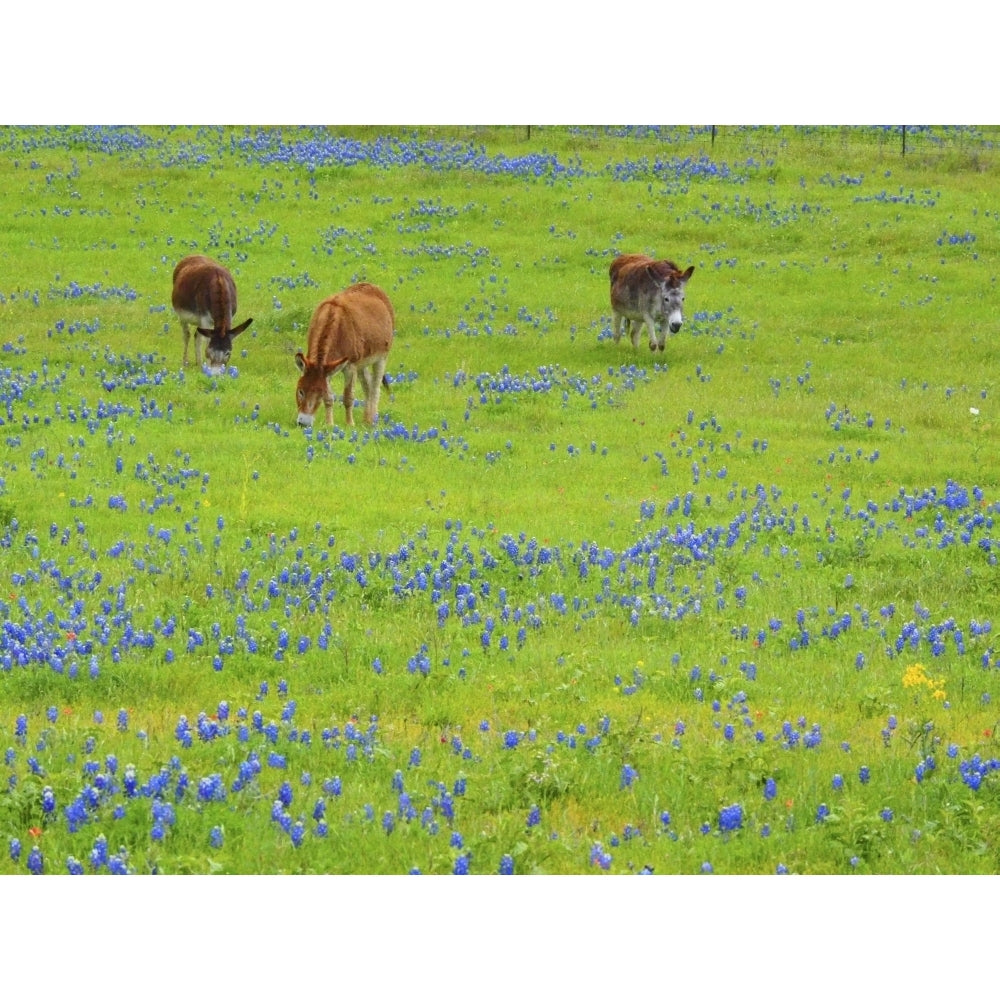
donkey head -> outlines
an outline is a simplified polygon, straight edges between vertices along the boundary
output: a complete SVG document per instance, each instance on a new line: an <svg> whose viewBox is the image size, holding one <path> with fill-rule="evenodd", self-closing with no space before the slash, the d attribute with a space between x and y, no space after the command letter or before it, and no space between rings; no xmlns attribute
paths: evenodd
<svg viewBox="0 0 1000 1000"><path fill-rule="evenodd" d="M683 309L685 294L685 285L693 273L694 267L690 266L684 271L675 271L660 282L660 289L662 300L662 309L665 322L672 334L677 333L681 328L683 321Z"/></svg>
<svg viewBox="0 0 1000 1000"><path fill-rule="evenodd" d="M206 364L211 374L220 374L228 364L232 351L233 339L248 328L253 321L251 317L238 326L223 332L217 329L198 329L198 334L208 338L208 344L206 350Z"/></svg>
<svg viewBox="0 0 1000 1000"><path fill-rule="evenodd" d="M295 363L301 374L296 387L297 424L306 427L312 426L317 411L321 402L327 406L327 424L332 422L331 406L333 401L328 379L348 363L348 358L342 358L323 364L310 362L301 351L295 354Z"/></svg>

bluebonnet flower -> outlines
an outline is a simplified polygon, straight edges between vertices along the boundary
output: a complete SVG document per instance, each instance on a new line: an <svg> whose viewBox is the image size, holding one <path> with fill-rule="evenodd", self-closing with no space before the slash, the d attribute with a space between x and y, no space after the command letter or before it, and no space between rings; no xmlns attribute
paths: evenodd
<svg viewBox="0 0 1000 1000"><path fill-rule="evenodd" d="M844 780L841 774L835 774L832 779L832 788L835 790L840 790L843 788Z"/></svg>
<svg viewBox="0 0 1000 1000"><path fill-rule="evenodd" d="M504 745L506 749L514 749L519 745L520 737L516 731L510 730L504 733Z"/></svg>
<svg viewBox="0 0 1000 1000"><path fill-rule="evenodd" d="M868 766L861 766L859 769L859 781L863 784L867 784L870 779L870 771Z"/></svg>
<svg viewBox="0 0 1000 1000"><path fill-rule="evenodd" d="M71 855L67 857L66 864L68 873L72 875L84 875L84 868L82 864Z"/></svg>
<svg viewBox="0 0 1000 1000"><path fill-rule="evenodd" d="M777 789L775 780L771 777L768 777L765 782L763 792L765 800L771 801L775 798Z"/></svg>
<svg viewBox="0 0 1000 1000"><path fill-rule="evenodd" d="M42 807L43 811L46 815L50 814L54 811L56 803L54 793L50 786L45 786L42 793Z"/></svg>
<svg viewBox="0 0 1000 1000"><path fill-rule="evenodd" d="M409 767L418 767L421 763L421 753L420 749L415 747L411 751L409 759Z"/></svg>
<svg viewBox="0 0 1000 1000"><path fill-rule="evenodd" d="M526 824L529 828L538 825L540 822L540 811L538 805L533 805L527 818Z"/></svg>
<svg viewBox="0 0 1000 1000"><path fill-rule="evenodd" d="M787 866L782 863L779 863L776 868L776 874L787 874L788 870Z"/></svg>
<svg viewBox="0 0 1000 1000"><path fill-rule="evenodd" d="M188 721L185 715L181 715L175 729L175 736L184 748L190 748L192 744L192 739Z"/></svg>
<svg viewBox="0 0 1000 1000"><path fill-rule="evenodd" d="M819 823L824 822L829 813L829 808L825 803L821 803L817 808L816 817L816 821Z"/></svg>
<svg viewBox="0 0 1000 1000"><path fill-rule="evenodd" d="M301 821L297 821L292 827L290 831L290 835L293 846L297 848L301 846L305 833L305 829L304 825Z"/></svg>
<svg viewBox="0 0 1000 1000"><path fill-rule="evenodd" d="M714 873L714 869L711 863L706 861L701 864L701 874L709 874Z"/></svg>
<svg viewBox="0 0 1000 1000"><path fill-rule="evenodd" d="M126 709L122 708L119 712L117 718L117 731L124 732L128 730L129 717Z"/></svg>
<svg viewBox="0 0 1000 1000"><path fill-rule="evenodd" d="M215 773L201 779L198 788L198 795L199 799L205 802L218 801L224 801L226 797L226 790L220 774Z"/></svg>
<svg viewBox="0 0 1000 1000"><path fill-rule="evenodd" d="M891 822L894 817L893 811L890 807L886 807L881 810L880 816L884 822Z"/></svg>
<svg viewBox="0 0 1000 1000"><path fill-rule="evenodd" d="M342 783L339 776L336 776L323 782L323 790L328 794L338 796L342 794Z"/></svg>
<svg viewBox="0 0 1000 1000"><path fill-rule="evenodd" d="M9 855L11 860L16 863L20 859L21 853L21 841L16 837L11 837L9 841Z"/></svg>
<svg viewBox="0 0 1000 1000"><path fill-rule="evenodd" d="M94 845L90 853L90 861L93 868L98 869L107 864L108 856L107 842L104 834L99 834L95 840Z"/></svg>
<svg viewBox="0 0 1000 1000"><path fill-rule="evenodd" d="M498 873L502 875L514 875L514 864L512 856L509 854L504 854L500 862Z"/></svg>
<svg viewBox="0 0 1000 1000"><path fill-rule="evenodd" d="M27 861L28 870L34 875L42 874L44 870L44 859L40 848L36 844L30 851Z"/></svg>
<svg viewBox="0 0 1000 1000"><path fill-rule="evenodd" d="M224 832L222 827L217 825L213 827L210 833L210 843L213 848L222 848L224 841Z"/></svg>
<svg viewBox="0 0 1000 1000"><path fill-rule="evenodd" d="M720 831L725 832L729 832L737 830L742 827L743 819L743 810L741 804L733 804L719 810L718 823Z"/></svg>
<svg viewBox="0 0 1000 1000"><path fill-rule="evenodd" d="M613 859L612 855L604 850L603 845L599 842L595 842L591 850L590 859L591 865L597 865L603 870L609 870Z"/></svg>
<svg viewBox="0 0 1000 1000"><path fill-rule="evenodd" d="M630 787L634 781L638 779L639 775L637 771L629 764L625 764L622 769L620 780L620 789L624 789Z"/></svg>
<svg viewBox="0 0 1000 1000"><path fill-rule="evenodd" d="M393 813L390 811L385 811L382 822L383 828L386 834L390 834L393 832L395 824L395 819Z"/></svg>
<svg viewBox="0 0 1000 1000"><path fill-rule="evenodd" d="M469 863L470 859L468 854L461 854L456 858L453 873L456 875L469 875Z"/></svg>

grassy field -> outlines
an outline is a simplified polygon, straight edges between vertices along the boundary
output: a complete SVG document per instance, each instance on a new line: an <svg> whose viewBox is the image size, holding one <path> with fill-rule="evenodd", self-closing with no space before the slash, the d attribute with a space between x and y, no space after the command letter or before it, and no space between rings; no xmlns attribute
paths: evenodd
<svg viewBox="0 0 1000 1000"><path fill-rule="evenodd" d="M6 443L0 474L0 748L0 873L945 873L993 873L999 864L997 574L996 288L1000 250L995 129L930 129L911 134L905 158L896 130L721 129L534 129L5 129L0 134L0 181L6 223L0 247L0 421ZM338 397L334 427L295 427L295 356L319 300L358 279L379 283L394 302L398 325L377 425L346 428ZM181 331L170 307L170 275L179 257L204 252L229 265L239 286L239 317L254 317L222 377L181 368ZM618 252L646 252L693 266L683 327L660 355L612 341L607 266Z"/></svg>

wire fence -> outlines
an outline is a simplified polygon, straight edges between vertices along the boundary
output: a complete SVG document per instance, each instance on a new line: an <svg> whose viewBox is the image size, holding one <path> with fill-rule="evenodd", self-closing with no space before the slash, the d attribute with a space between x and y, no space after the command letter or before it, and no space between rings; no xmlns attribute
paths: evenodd
<svg viewBox="0 0 1000 1000"><path fill-rule="evenodd" d="M930 162L954 158L990 165L1000 162L1000 125L977 126L973 125L797 126L696 125L692 126L609 126L537 126L511 127L523 139L542 140L547 133L558 132L599 143L603 140L629 140L704 151L716 155L738 153L764 157L790 150L806 153L810 151L870 156L874 154L888 158Z"/></svg>

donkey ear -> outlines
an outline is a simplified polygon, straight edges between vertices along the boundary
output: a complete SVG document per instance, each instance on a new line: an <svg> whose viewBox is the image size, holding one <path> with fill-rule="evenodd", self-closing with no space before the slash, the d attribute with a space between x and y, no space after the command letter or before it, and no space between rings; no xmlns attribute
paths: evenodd
<svg viewBox="0 0 1000 1000"><path fill-rule="evenodd" d="M339 371L349 363L349 358L345 357L324 364L323 368L324 374L328 377Z"/></svg>
<svg viewBox="0 0 1000 1000"><path fill-rule="evenodd" d="M234 337L245 331L250 326L253 321L252 316L238 326L230 330L230 335Z"/></svg>
<svg viewBox="0 0 1000 1000"><path fill-rule="evenodd" d="M304 373L306 369L306 359L303 353L300 351L295 354L294 361L299 371Z"/></svg>
<svg viewBox="0 0 1000 1000"><path fill-rule="evenodd" d="M681 274L680 279L681 282L687 282L693 274L695 269L694 265L690 266Z"/></svg>

